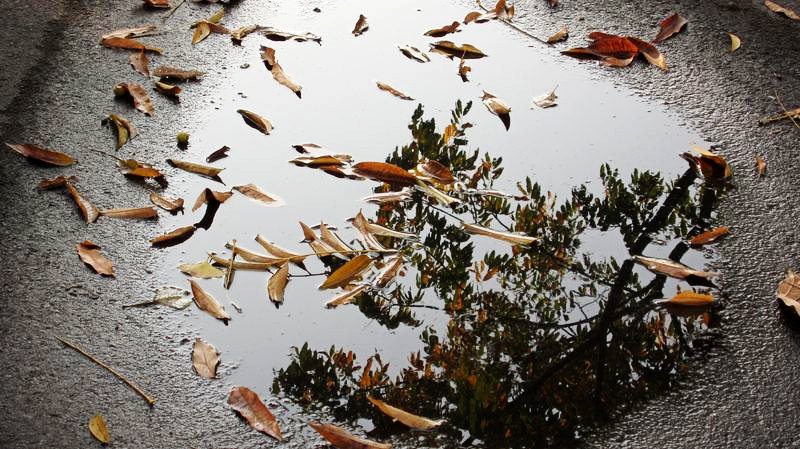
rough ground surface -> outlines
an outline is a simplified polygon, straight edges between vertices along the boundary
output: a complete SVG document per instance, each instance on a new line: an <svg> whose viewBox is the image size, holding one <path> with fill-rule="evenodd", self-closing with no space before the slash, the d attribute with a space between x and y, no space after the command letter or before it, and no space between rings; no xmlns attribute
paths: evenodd
<svg viewBox="0 0 800 449"><path fill-rule="evenodd" d="M154 161L177 149L164 147L178 130L204 126L187 112L209 106L200 94L178 106L155 94L157 116L147 120L112 99L111 88L117 81L140 79L127 65L127 53L110 54L96 43L101 32L130 25L141 13L139 2L29 1L3 1L7 26L1 28L3 70L0 74L0 142L36 142L73 153L82 163L71 169L41 169L6 150L0 151L0 182L5 210L0 244L5 260L0 269L4 293L0 310L0 339L5 365L0 377L0 395L6 414L0 422L0 447L93 447L85 422L95 413L104 413L110 424L116 448L252 447L265 444L263 437L249 430L219 401L207 401L206 395L224 395L221 384L204 382L187 369L190 345L178 343L190 334L173 322L159 321L160 314L149 310L124 311L118 306L150 297L152 252L146 241L156 232L152 225L134 222L120 226L109 221L88 227L80 221L64 193L35 193L34 186L43 176L77 173L79 189L101 207L138 206L146 198L147 188L113 174L113 161L92 156L88 148L109 150L113 137L98 122L107 112L118 111L135 120L143 135L125 148L136 158ZM722 341L685 381L684 386L605 427L589 443L598 447L684 448L705 447L796 447L799 428L800 393L793 382L800 377L800 327L784 318L774 299L774 289L788 267L800 267L799 193L800 131L787 122L760 128L756 119L780 110L771 96L776 90L787 105L800 105L800 46L797 41L800 24L771 13L758 0L721 2L567 1L552 11L543 0L518 1L519 24L543 38L566 23L572 36L562 47L582 45L587 31L598 30L648 37L654 35L657 21L677 9L691 21L688 30L661 45L672 70L664 74L642 63L623 70L610 70L577 61L569 61L589 76L611 77L648 97L663 101L711 140L717 141L735 169L735 186L721 202L719 221L732 227L734 235L717 246L726 307ZM203 52L193 52L183 29L152 39L171 50L159 63L195 61L194 67L210 71L206 81L189 87L200 93L225 79L220 57L225 41L210 41ZM122 371L159 400L153 409L111 376L53 339L60 334L81 344ZM86 238L96 241L116 263L118 278L101 281L77 262L74 244ZM757 178L754 167L755 154L765 154L769 165L767 178ZM728 54L727 30L737 33L744 43L739 52ZM186 23L191 12L184 7L170 23ZM285 420L286 434L301 424Z"/></svg>

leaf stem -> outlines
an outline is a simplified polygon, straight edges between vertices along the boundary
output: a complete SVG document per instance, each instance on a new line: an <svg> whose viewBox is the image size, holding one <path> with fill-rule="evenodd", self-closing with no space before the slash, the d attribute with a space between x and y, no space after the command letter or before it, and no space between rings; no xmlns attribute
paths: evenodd
<svg viewBox="0 0 800 449"><path fill-rule="evenodd" d="M795 126L799 129L800 129L800 125L795 119L793 115L788 111L777 92L777 90L775 90L775 97L787 118L789 118Z"/></svg>

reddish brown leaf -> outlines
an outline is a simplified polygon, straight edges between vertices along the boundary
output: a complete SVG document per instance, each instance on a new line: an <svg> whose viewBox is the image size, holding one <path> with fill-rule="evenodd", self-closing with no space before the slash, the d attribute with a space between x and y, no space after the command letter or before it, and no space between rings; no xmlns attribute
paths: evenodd
<svg viewBox="0 0 800 449"><path fill-rule="evenodd" d="M727 226L721 226L694 236L690 241L690 245L695 246L699 246L712 243L717 241L722 237L729 234L731 232Z"/></svg>
<svg viewBox="0 0 800 449"><path fill-rule="evenodd" d="M149 70L148 65L149 63L146 51L142 50L137 53L132 53L129 57L129 61L134 70L139 73L145 76L149 76Z"/></svg>
<svg viewBox="0 0 800 449"><path fill-rule="evenodd" d="M128 95L132 98L134 107L147 115L153 115L154 111L152 101L143 87L136 83L119 83L113 88L116 95Z"/></svg>
<svg viewBox="0 0 800 449"><path fill-rule="evenodd" d="M6 143L6 146L12 150L28 158L33 159L48 164L56 166L69 166L78 162L75 159L64 153L47 149L31 144L12 144Z"/></svg>
<svg viewBox="0 0 800 449"><path fill-rule="evenodd" d="M417 178L402 168L392 164L381 162L361 162L353 165L353 172L364 177L394 185L403 186L413 185L417 183Z"/></svg>
<svg viewBox="0 0 800 449"><path fill-rule="evenodd" d="M173 246L183 242L192 236L196 229L195 226L184 226L176 229L166 234L151 239L150 242L154 247L162 247Z"/></svg>
<svg viewBox="0 0 800 449"><path fill-rule="evenodd" d="M149 7L156 8L170 8L169 0L144 0L144 4Z"/></svg>
<svg viewBox="0 0 800 449"><path fill-rule="evenodd" d="M64 187L67 182L74 182L78 179L74 176L65 177L63 176L58 176L56 177L42 180L37 187L43 190L47 190L55 188Z"/></svg>
<svg viewBox="0 0 800 449"><path fill-rule="evenodd" d="M161 93L169 96L176 97L183 91L179 86L166 83L158 81L157 80L154 84L156 90Z"/></svg>
<svg viewBox="0 0 800 449"><path fill-rule="evenodd" d="M134 39L115 37L105 39L101 39L101 45L108 48L112 48L132 50L147 51L153 52L159 54L164 54L160 48L148 46Z"/></svg>
<svg viewBox="0 0 800 449"><path fill-rule="evenodd" d="M84 241L84 242L77 244L77 252L81 260L86 264L92 267L95 272L102 275L115 277L113 263L102 255L100 252L100 247L89 240Z"/></svg>
<svg viewBox="0 0 800 449"><path fill-rule="evenodd" d="M763 156L759 155L757 156L756 157L756 166L759 176L766 176L767 164Z"/></svg>
<svg viewBox="0 0 800 449"><path fill-rule="evenodd" d="M362 14L357 21L352 33L355 36L359 36L368 30L369 26L367 22L367 18Z"/></svg>
<svg viewBox="0 0 800 449"><path fill-rule="evenodd" d="M234 387L230 392L228 398L228 404L246 420L255 429L280 441L283 439L281 431L275 417L264 404L257 393L245 387Z"/></svg>
<svg viewBox="0 0 800 449"><path fill-rule="evenodd" d="M664 57L656 47L652 44L634 37L627 37L628 40L636 46L641 54L646 58L648 62L656 66L665 71L667 71L668 67Z"/></svg>
<svg viewBox="0 0 800 449"><path fill-rule="evenodd" d="M686 18L677 13L674 13L661 21L659 24L660 26L660 30L656 36L652 41L654 43L659 43L667 39L681 31L688 22Z"/></svg>
<svg viewBox="0 0 800 449"><path fill-rule="evenodd" d="M460 25L459 21L455 21L451 23L453 24L448 25L438 28L430 30L423 34L429 36L439 38L451 33L455 33Z"/></svg>
<svg viewBox="0 0 800 449"><path fill-rule="evenodd" d="M179 211L183 211L184 200L181 198L174 199L163 196L155 192L151 192L150 197L151 202L157 206L163 209L168 211L174 215Z"/></svg>
<svg viewBox="0 0 800 449"><path fill-rule="evenodd" d="M340 449L391 449L391 444L387 444L379 443L358 437L353 435L341 428L331 424L323 424L312 420L309 425L321 435L326 440L334 446Z"/></svg>
<svg viewBox="0 0 800 449"><path fill-rule="evenodd" d="M146 206L148 207L132 208L127 208L105 209L99 211L101 215L113 218L140 219L149 219L158 218L157 210L152 206Z"/></svg>
<svg viewBox="0 0 800 449"><path fill-rule="evenodd" d="M87 223L93 223L99 217L99 213L96 207L87 199L80 195L80 194L71 182L67 181L65 184L66 189L80 210Z"/></svg>

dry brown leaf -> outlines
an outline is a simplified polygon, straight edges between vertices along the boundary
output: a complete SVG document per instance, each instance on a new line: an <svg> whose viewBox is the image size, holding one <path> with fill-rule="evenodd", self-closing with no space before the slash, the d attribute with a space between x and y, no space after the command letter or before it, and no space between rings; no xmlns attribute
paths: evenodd
<svg viewBox="0 0 800 449"><path fill-rule="evenodd" d="M64 185L75 203L78 207L87 223L92 223L96 221L99 216L99 213L96 207L87 199L81 195L70 181L67 181Z"/></svg>
<svg viewBox="0 0 800 449"><path fill-rule="evenodd" d="M190 238L196 230L195 226L191 225L178 228L170 232L154 238L149 241L155 247L164 247L177 245Z"/></svg>
<svg viewBox="0 0 800 449"><path fill-rule="evenodd" d="M665 71L667 71L668 67L664 57L656 47L652 44L634 37L628 37L626 38L637 47L640 54L642 54L649 63L656 66Z"/></svg>
<svg viewBox="0 0 800 449"><path fill-rule="evenodd" d="M348 162L348 160L336 156L328 155L320 156L299 157L289 161L291 163L298 166L305 167L319 168L335 166L341 166ZM341 155L345 157L350 155Z"/></svg>
<svg viewBox="0 0 800 449"><path fill-rule="evenodd" d="M141 112L145 113L147 115L153 115L154 109L151 99L143 87L136 83L119 83L113 88L116 95L119 91L122 95L127 94L132 98L134 107Z"/></svg>
<svg viewBox="0 0 800 449"><path fill-rule="evenodd" d="M365 247L371 250L379 251L383 251L386 249L369 230L370 224L366 217L364 216L362 211L360 211L353 219L352 223L358 234L358 238Z"/></svg>
<svg viewBox="0 0 800 449"><path fill-rule="evenodd" d="M284 300L284 292L289 280L289 265L286 261L270 278L268 282L268 295L271 301L275 302L277 304L282 304Z"/></svg>
<svg viewBox="0 0 800 449"><path fill-rule="evenodd" d="M379 443L358 437L353 435L341 428L331 424L323 424L312 420L309 425L321 435L327 441L339 449L391 449L391 444Z"/></svg>
<svg viewBox="0 0 800 449"><path fill-rule="evenodd" d="M459 63L458 74L461 78L463 82L467 82L469 81L468 77L468 73L471 72L471 67L466 65L465 66L465 62L464 58L461 58Z"/></svg>
<svg viewBox="0 0 800 449"><path fill-rule="evenodd" d="M725 158L693 144L692 149L701 156L694 155L690 152L685 152L680 155L687 161L695 172L697 176L711 182L716 182L728 180L732 175L732 170Z"/></svg>
<svg viewBox="0 0 800 449"><path fill-rule="evenodd" d="M667 39L681 31L688 22L686 18L677 13L674 13L661 21L659 24L660 30L656 36L652 41L655 44L659 43Z"/></svg>
<svg viewBox="0 0 800 449"><path fill-rule="evenodd" d="M478 23L484 23L492 20L497 19L497 15L495 11L489 11L485 13L474 11L469 13L465 16L464 23L465 25L473 22Z"/></svg>
<svg viewBox="0 0 800 449"><path fill-rule="evenodd" d="M697 278L708 279L717 276L718 273L695 270L679 262L667 259L660 259L635 255L632 259L641 264L654 273L664 275L678 279Z"/></svg>
<svg viewBox="0 0 800 449"><path fill-rule="evenodd" d="M729 32L728 34L730 38L731 43L730 46L730 52L732 53L739 49L741 46L741 41L740 37L734 34Z"/></svg>
<svg viewBox="0 0 800 449"><path fill-rule="evenodd" d="M179 86L166 83L157 80L154 84L156 90L161 93L169 96L176 97L183 91Z"/></svg>
<svg viewBox="0 0 800 449"><path fill-rule="evenodd" d="M563 41L567 39L569 35L568 28L564 26L552 35L548 37L547 42L548 44L552 44Z"/></svg>
<svg viewBox="0 0 800 449"><path fill-rule="evenodd" d="M281 66L277 61L275 54L275 50L269 47L261 46L261 55L262 61L266 67L271 73L273 77L278 83L283 85L288 88L298 96L298 98L301 98L301 94L302 86L297 83L289 77L286 74Z"/></svg>
<svg viewBox="0 0 800 449"><path fill-rule="evenodd" d="M280 441L284 440L279 426L274 416L264 404L257 393L245 387L234 387L229 394L228 399L228 403L232 409L239 413L253 428Z"/></svg>
<svg viewBox="0 0 800 449"><path fill-rule="evenodd" d="M516 245L529 245L538 242L538 238L522 234L498 231L472 224L464 223L462 225L462 229L469 234L484 236Z"/></svg>
<svg viewBox="0 0 800 449"><path fill-rule="evenodd" d="M242 116L244 120L248 125L264 134L269 135L273 129L273 125L267 120L259 115L247 110L240 109L236 111Z"/></svg>
<svg viewBox="0 0 800 449"><path fill-rule="evenodd" d="M431 44L431 51L442 54L451 58L454 57L458 57L464 59L479 59L488 56L475 46L468 44L458 45L450 41L439 41Z"/></svg>
<svg viewBox="0 0 800 449"><path fill-rule="evenodd" d="M148 46L134 39L115 37L101 39L101 45L108 48L124 49L129 50L148 51L163 55L162 49Z"/></svg>
<svg viewBox="0 0 800 449"><path fill-rule="evenodd" d="M202 41L211 34L211 30L210 23L206 21L201 21L196 24L193 34L192 39L193 45L198 43Z"/></svg>
<svg viewBox="0 0 800 449"><path fill-rule="evenodd" d="M287 259L295 263L304 261L305 255L287 250L270 242L260 235L256 235L255 239L267 252L279 258Z"/></svg>
<svg viewBox="0 0 800 449"><path fill-rule="evenodd" d="M192 362L194 370L200 377L212 379L217 377L217 367L220 362L220 353L212 345L198 337L193 344L192 357Z"/></svg>
<svg viewBox="0 0 800 449"><path fill-rule="evenodd" d="M144 25L144 26L120 29L112 31L101 36L101 41L104 40L114 38L127 38L142 37L150 35L158 28L154 25Z"/></svg>
<svg viewBox="0 0 800 449"><path fill-rule="evenodd" d="M224 203L228 199L234 194L231 192L226 192L214 191L206 187L198 196L192 208L192 213L198 209L205 204L219 204Z"/></svg>
<svg viewBox="0 0 800 449"><path fill-rule="evenodd" d="M388 92L397 97L404 100L415 100L409 96L387 84L380 81L376 83L378 88L381 90Z"/></svg>
<svg viewBox="0 0 800 449"><path fill-rule="evenodd" d="M184 204L184 200L181 198L174 199L160 195L155 192L150 192L150 201L155 205L175 215L178 211L182 211Z"/></svg>
<svg viewBox="0 0 800 449"><path fill-rule="evenodd" d="M43 179L37 186L38 189L46 190L63 187L65 186L67 182L73 182L77 181L77 177L73 176L66 177L64 176L58 176L56 177L47 179Z"/></svg>
<svg viewBox="0 0 800 449"><path fill-rule="evenodd" d="M359 36L368 30L369 26L367 22L367 18L362 14L361 14L358 19L352 32L353 36Z"/></svg>
<svg viewBox="0 0 800 449"><path fill-rule="evenodd" d="M407 46L398 47L402 54L409 58L418 62L423 63L430 62L430 59L428 55L415 47L406 45Z"/></svg>
<svg viewBox="0 0 800 449"><path fill-rule="evenodd" d="M779 285L776 294L785 306L792 309L797 316L800 317L800 277L792 270L788 270L786 277Z"/></svg>
<svg viewBox="0 0 800 449"><path fill-rule="evenodd" d="M219 177L219 174L225 169L223 168L213 167L177 159L167 159L166 161L172 166L188 172L194 173L214 180L222 183L222 181Z"/></svg>
<svg viewBox="0 0 800 449"><path fill-rule="evenodd" d="M326 308L334 308L338 306L348 304L352 302L352 300L364 292L364 290L368 287L366 284L362 284L347 290L335 296L331 299L325 303Z"/></svg>
<svg viewBox="0 0 800 449"><path fill-rule="evenodd" d="M113 218L136 219L151 219L158 218L158 214L156 208L152 206L145 206L147 207L133 208L116 208L100 210L100 215Z"/></svg>
<svg viewBox="0 0 800 449"><path fill-rule="evenodd" d="M315 42L321 45L322 38L310 32L299 34L288 32L284 32L267 27L260 31L267 39L275 41L285 41L290 40L298 42L304 42L308 41Z"/></svg>
<svg viewBox="0 0 800 449"><path fill-rule="evenodd" d="M185 274L195 278L206 279L219 278L223 277L225 273L221 270L213 266L206 261L190 264L182 264L178 266L178 269Z"/></svg>
<svg viewBox="0 0 800 449"><path fill-rule="evenodd" d="M730 229L726 226L721 226L699 234L691 238L690 243L691 246L701 246L707 244L713 243L730 233Z"/></svg>
<svg viewBox="0 0 800 449"><path fill-rule="evenodd" d="M764 125L775 122L788 119L800 119L800 107L791 110L787 110L784 112L759 119L759 125Z"/></svg>
<svg viewBox="0 0 800 449"><path fill-rule="evenodd" d="M660 301L658 302L661 304L676 306L695 307L700 307L707 306L713 303L713 296L709 294L698 293L693 291L682 291L671 298L666 300Z"/></svg>
<svg viewBox="0 0 800 449"><path fill-rule="evenodd" d="M137 53L132 53L129 57L129 62L136 72L140 73L144 76L149 76L149 62L147 54L143 49Z"/></svg>
<svg viewBox="0 0 800 449"><path fill-rule="evenodd" d="M371 179L389 184L401 186L407 186L416 184L417 178L406 170L393 164L382 162L361 162L353 165L353 172L361 176Z"/></svg>
<svg viewBox="0 0 800 449"><path fill-rule="evenodd" d="M116 114L110 114L107 118L103 120L103 123L112 125L112 131L114 132L116 139L116 149L120 148L132 139L137 136L138 132L128 120Z"/></svg>
<svg viewBox="0 0 800 449"><path fill-rule="evenodd" d="M89 421L89 429L92 436L99 441L104 444L110 444L110 435L107 426L106 422L101 415L94 415Z"/></svg>
<svg viewBox="0 0 800 449"><path fill-rule="evenodd" d="M494 11L497 16L498 20L512 21L513 17L515 13L515 7L512 3L512 5L507 7L506 0L498 0L496 5Z"/></svg>
<svg viewBox="0 0 800 449"><path fill-rule="evenodd" d="M383 413L397 421L413 429L420 430L429 430L439 426L445 421L441 420L434 421L430 419L418 416L392 406L378 399L372 397L368 395L367 399Z"/></svg>
<svg viewBox="0 0 800 449"><path fill-rule="evenodd" d="M212 163L218 160L228 157L228 153L230 149L228 146L223 146L206 157L206 163Z"/></svg>
<svg viewBox="0 0 800 449"><path fill-rule="evenodd" d="M372 264L372 260L367 254L362 254L355 257L341 266L335 271L329 275L319 288L321 290L341 287L349 283L361 274L370 268Z"/></svg>
<svg viewBox="0 0 800 449"><path fill-rule="evenodd" d="M282 259L276 259L276 262L267 263L255 262L249 262L231 261L230 259L226 259L218 255L211 253L209 257L215 265L221 266L227 269L243 270L258 271L270 271L272 267L286 261Z"/></svg>
<svg viewBox="0 0 800 449"><path fill-rule="evenodd" d="M118 163L120 171L123 175L136 177L157 179L165 177L162 173L149 164L140 162L132 159L127 159L123 160L119 160Z"/></svg>
<svg viewBox="0 0 800 449"><path fill-rule="evenodd" d="M144 0L144 4L149 7L158 8L170 8L169 0Z"/></svg>
<svg viewBox="0 0 800 449"><path fill-rule="evenodd" d="M163 79L169 79L181 81L193 80L201 77L205 75L205 72L189 69L184 69L168 66L160 66L153 71L152 74Z"/></svg>
<svg viewBox="0 0 800 449"><path fill-rule="evenodd" d="M373 285L378 288L384 288L395 279L404 265L405 259L400 255L396 255L389 259L381 270L374 278Z"/></svg>
<svg viewBox="0 0 800 449"><path fill-rule="evenodd" d="M213 317L223 321L227 324L227 321L231 319L231 318L220 303L212 296L205 291L193 280L189 280L194 300L198 308L206 312Z"/></svg>
<svg viewBox="0 0 800 449"><path fill-rule="evenodd" d="M612 35L600 32L591 32L588 37L593 42L587 47L579 47L560 52L569 56L580 58L599 58L608 65L618 67L626 66L639 52L639 48L632 41L625 37L621 36Z"/></svg>
<svg viewBox="0 0 800 449"><path fill-rule="evenodd" d="M47 149L31 144L12 144L6 143L6 146L10 149L22 155L27 158L33 159L44 163L56 166L69 166L78 162L75 159L64 153L53 150Z"/></svg>
<svg viewBox="0 0 800 449"><path fill-rule="evenodd" d="M354 251L323 223L321 223L319 227L320 233L320 239L334 250L342 254L348 254Z"/></svg>
<svg viewBox="0 0 800 449"><path fill-rule="evenodd" d="M490 112L499 118L507 130L509 130L511 122L510 116L511 108L501 100L488 92L484 91L482 98L483 103Z"/></svg>
<svg viewBox="0 0 800 449"><path fill-rule="evenodd" d="M768 0L764 0L764 4L767 8L776 13L781 14L791 19L800 21L800 15L793 10L782 6L774 1Z"/></svg>
<svg viewBox="0 0 800 449"><path fill-rule="evenodd" d="M767 164L763 156L759 155L757 156L756 157L756 166L759 176L765 176L766 174Z"/></svg>
<svg viewBox="0 0 800 449"><path fill-rule="evenodd" d="M260 189L259 187L251 183L244 185L234 186L233 189L250 198L265 204L274 206L283 204L282 200L273 194L268 194Z"/></svg>
<svg viewBox="0 0 800 449"><path fill-rule="evenodd" d="M438 28L432 29L424 33L424 35L439 38L449 34L457 32L460 25L459 21L455 21L451 23L453 24L448 25Z"/></svg>
<svg viewBox="0 0 800 449"><path fill-rule="evenodd" d="M112 262L100 253L100 247L89 240L84 241L84 242L77 244L77 252L81 260L86 264L92 267L95 272L102 275L114 277L115 276L113 264Z"/></svg>
<svg viewBox="0 0 800 449"><path fill-rule="evenodd" d="M455 178L449 168L434 160L428 160L424 163L418 164L416 169L419 174L428 178L442 185L448 185L455 182ZM443 136L443 140L447 134L447 128Z"/></svg>

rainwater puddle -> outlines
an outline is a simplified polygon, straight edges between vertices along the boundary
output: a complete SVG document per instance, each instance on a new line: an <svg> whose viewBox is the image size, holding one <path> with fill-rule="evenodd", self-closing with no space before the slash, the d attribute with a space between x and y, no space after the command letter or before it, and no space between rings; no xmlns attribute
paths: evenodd
<svg viewBox="0 0 800 449"><path fill-rule="evenodd" d="M199 281L233 316L227 326L195 308L175 315L180 323L222 352L221 382L248 386L269 398L273 385L296 406L324 407L338 419L390 431L399 430L363 399L366 390L406 409L450 422L443 434L491 446L565 444L579 437L584 428L668 386L681 369L695 332L705 332L715 314L679 317L651 304L655 298L669 297L688 284L656 276L626 260L633 246L653 257L673 256L698 269L707 264L706 254L679 244L680 236L711 217L715 193L684 175L686 164L677 155L702 139L659 107L603 80L590 80L579 61L556 59L553 52L500 23L472 24L442 39L423 37L424 32L463 18L469 10L447 2L399 1L387 2L356 1L282 5L277 12L257 2L235 7L222 23L232 28L256 22L287 31L316 33L324 43L272 42L255 33L226 52L227 78L209 96L202 130L193 132L185 159L198 162L225 144L230 147L229 157L216 162L225 185L196 176L166 193L186 197L187 211L164 226L173 228L199 222L204 210L189 211L201 189L225 190L251 182L286 201L282 207L268 207L237 194L220 207L212 226L166 252L170 284L189 288L176 265L202 261L210 251L230 256L224 245L235 238L241 246L264 254L254 237L259 234L285 248L308 254L298 222L331 224L348 244L357 236L347 221L361 210L369 219L423 235L421 246L385 239L383 244L404 249L410 260L397 284L330 311L323 306L338 290L319 291L324 276L292 278L286 290L284 304L276 309L267 296L268 273L236 271L231 289L224 290L221 279ZM458 100L474 104L459 122L473 124L438 158L465 158L479 150L478 161L457 173L470 177L487 154L502 159L503 170L491 187L517 196L527 177L541 187L542 203L465 195L462 207L436 206L471 223L476 217L501 230L492 213L544 240L528 249L461 232L457 220L426 205L429 200L419 193L408 206L378 208L359 199L374 192L379 183L335 178L319 170L295 166L287 162L298 156L291 145L315 143L359 161L385 161L394 150L414 142L408 126L419 104L425 110L417 123L418 141L439 141L423 123L435 118L435 133L442 133ZM490 57L466 62L472 69L467 84L457 74L458 61L430 52L431 63L420 64L403 56L397 46L411 45L424 50L435 40L474 44ZM271 46L286 73L303 86L302 100L274 80L260 60L259 45ZM480 103L483 89L504 100L512 107L510 131ZM651 227L650 240L641 238L643 223L651 220L675 181L689 187L664 210L665 221ZM268 137L247 126L235 110L248 109L269 119L276 128ZM558 107L531 110L531 99L557 87ZM376 81L386 82L416 99L406 102L376 88ZM360 13L367 16L371 29L357 38L350 33ZM329 269L314 256L305 261L312 274ZM603 163L620 172L602 182L599 174ZM416 155L393 158L394 164L411 165ZM660 177L642 175L629 187L633 171L657 173ZM344 351L330 358L312 351L326 352L333 346ZM399 441L416 442L417 434L399 433ZM368 365L372 376L362 376L369 356L380 354ZM294 358L292 347L309 349ZM557 210L568 201L573 209ZM306 274L291 266L292 275Z"/></svg>

